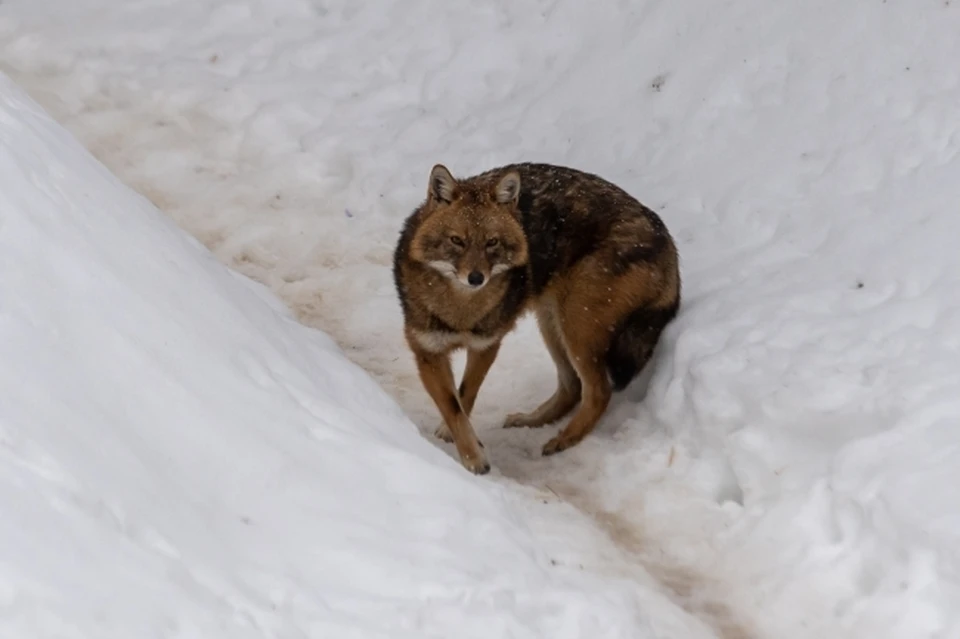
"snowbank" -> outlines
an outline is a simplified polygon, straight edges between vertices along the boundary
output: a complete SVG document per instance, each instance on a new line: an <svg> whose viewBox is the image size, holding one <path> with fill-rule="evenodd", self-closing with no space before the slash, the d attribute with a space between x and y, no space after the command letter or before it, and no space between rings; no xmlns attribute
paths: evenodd
<svg viewBox="0 0 960 639"><path fill-rule="evenodd" d="M425 442L388 397L323 335L294 323L266 291L227 270L142 198L122 185L5 78L0 78L0 416L0 634L7 637L420 637L647 637L636 585L577 578L554 567L495 487L468 477L453 460Z"/></svg>

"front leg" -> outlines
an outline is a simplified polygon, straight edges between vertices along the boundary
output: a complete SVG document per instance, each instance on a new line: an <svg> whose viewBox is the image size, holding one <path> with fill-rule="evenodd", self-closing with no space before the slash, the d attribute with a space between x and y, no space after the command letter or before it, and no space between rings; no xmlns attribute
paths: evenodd
<svg viewBox="0 0 960 639"><path fill-rule="evenodd" d="M461 405L468 418L471 414L480 388L490 368L496 359L500 346L500 341L484 350L468 350L465 372L458 391ZM438 438L449 443L453 443L453 436L445 421L442 421L433 434Z"/></svg>
<svg viewBox="0 0 960 639"><path fill-rule="evenodd" d="M472 414L472 410L475 404L480 388L497 356L500 348L500 341L483 350L468 350L466 364L463 378L459 387L459 395L462 407L468 416Z"/></svg>
<svg viewBox="0 0 960 639"><path fill-rule="evenodd" d="M415 347L415 356L419 374L425 388L439 410L446 426L455 444L463 466L470 471L479 475L489 473L490 467L480 443L459 400L448 355L432 353Z"/></svg>

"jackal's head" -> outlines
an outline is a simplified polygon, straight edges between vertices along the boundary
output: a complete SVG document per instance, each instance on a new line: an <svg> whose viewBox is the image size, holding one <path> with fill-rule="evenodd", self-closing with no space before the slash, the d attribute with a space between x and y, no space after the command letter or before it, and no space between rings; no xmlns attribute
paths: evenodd
<svg viewBox="0 0 960 639"><path fill-rule="evenodd" d="M518 203L520 192L520 175L513 171L493 180L474 178L457 181L443 165L438 164L431 170L426 201L422 210L422 221L411 245L411 257L447 277L463 290L479 290L492 280L513 268L528 263L528 249L520 218Z"/></svg>

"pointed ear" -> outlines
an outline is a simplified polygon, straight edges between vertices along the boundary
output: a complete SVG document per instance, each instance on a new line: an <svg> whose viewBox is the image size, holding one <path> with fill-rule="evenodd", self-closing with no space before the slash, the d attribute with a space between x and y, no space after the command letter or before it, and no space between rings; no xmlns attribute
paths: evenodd
<svg viewBox="0 0 960 639"><path fill-rule="evenodd" d="M511 172L502 177L496 186L495 193L497 201L502 204L516 204L519 198L520 190L520 176L516 171Z"/></svg>
<svg viewBox="0 0 960 639"><path fill-rule="evenodd" d="M437 201L448 203L452 202L454 191L456 187L456 181L448 169L443 164L436 164L430 173L428 189L428 197Z"/></svg>

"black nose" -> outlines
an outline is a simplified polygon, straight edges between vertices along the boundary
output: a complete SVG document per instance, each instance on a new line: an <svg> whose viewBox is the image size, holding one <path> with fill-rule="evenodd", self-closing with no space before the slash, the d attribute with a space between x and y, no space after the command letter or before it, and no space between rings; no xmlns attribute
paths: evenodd
<svg viewBox="0 0 960 639"><path fill-rule="evenodd" d="M477 286L481 285L484 281L484 275L478 271L474 271L469 273L467 278L468 282L472 286Z"/></svg>

